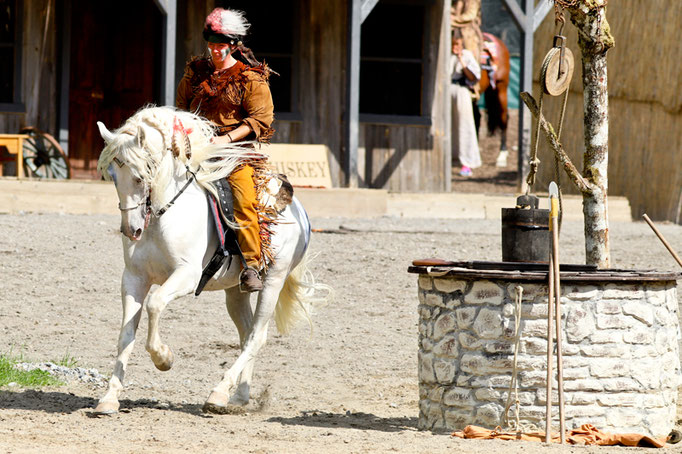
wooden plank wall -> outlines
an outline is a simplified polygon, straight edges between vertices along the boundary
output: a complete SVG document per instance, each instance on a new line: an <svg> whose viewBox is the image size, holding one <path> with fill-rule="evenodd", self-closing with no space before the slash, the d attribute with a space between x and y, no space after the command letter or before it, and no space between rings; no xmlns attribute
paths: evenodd
<svg viewBox="0 0 682 454"><path fill-rule="evenodd" d="M301 121L276 119L273 142L290 143L320 143L329 146L331 153L330 165L333 182L337 187L344 180L341 166L344 150L343 123L345 92L347 1L321 2L302 0L299 15L301 21L299 41L300 45L299 88L298 99ZM435 114L433 126L360 123L359 156L360 186L387 189L398 192L439 192L450 189L443 169L446 138L449 138L449 110L442 106L448 101L441 95L447 92L443 78L439 78L439 88L434 84L435 76L444 67L442 42L449 39L442 26L444 1L433 3L430 21L438 26L431 27L431 34L427 37L432 43L425 80L427 97L427 115ZM436 131L436 141L432 132Z"/></svg>
<svg viewBox="0 0 682 454"><path fill-rule="evenodd" d="M0 112L0 133L16 133L25 126L35 126L56 136L57 118L57 89L56 80L57 64L56 59L57 33L55 18L56 0L31 0L23 2L22 27L23 31L21 88L22 96L26 111L19 113ZM50 10L42 66L40 62L40 50L42 46L45 27L45 16L48 3L50 3Z"/></svg>
<svg viewBox="0 0 682 454"><path fill-rule="evenodd" d="M682 3L678 0L659 0L654 8L645 0L623 0L617 4L609 5L607 16L616 44L608 53L609 103L609 194L628 197L634 219L640 219L645 212L654 220L665 220L682 224L682 93L679 89L679 60L676 56L682 55L682 42L678 36L679 20L670 19L682 17ZM562 141L567 152L578 168L582 168L583 140L582 71L576 29L569 22L564 31L568 44L577 60L565 117ZM536 54L534 58L535 77L555 33L553 15L551 13L535 34ZM553 158L542 139L539 157L541 161L536 188L546 187L554 179ZM558 122L560 107L559 99L549 99L545 96L545 114L554 123ZM563 174L562 189L569 193L578 193ZM533 94L538 98L539 86L536 82Z"/></svg>
<svg viewBox="0 0 682 454"><path fill-rule="evenodd" d="M276 119L273 127L277 130L272 142L287 143L302 143L325 144L331 149L330 169L334 185L339 187L339 182L343 180L341 155L343 144L343 120L345 93L345 78L347 6L346 1L329 1L301 0L298 15L300 22L297 41L299 46L297 105L301 116L300 120L292 121Z"/></svg>

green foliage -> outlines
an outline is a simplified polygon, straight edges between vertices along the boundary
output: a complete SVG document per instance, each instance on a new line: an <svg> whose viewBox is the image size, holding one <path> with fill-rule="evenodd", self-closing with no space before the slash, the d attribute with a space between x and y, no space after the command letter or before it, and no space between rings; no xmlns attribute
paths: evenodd
<svg viewBox="0 0 682 454"><path fill-rule="evenodd" d="M62 383L45 371L39 370L26 371L14 368L14 365L23 361L22 357L13 357L2 354L0 357L0 388L6 387L9 383L15 383L21 387L35 387L61 385Z"/></svg>
<svg viewBox="0 0 682 454"><path fill-rule="evenodd" d="M78 362L76 358L74 356L70 355L68 351L57 361L52 361L57 365L72 368L78 367Z"/></svg>

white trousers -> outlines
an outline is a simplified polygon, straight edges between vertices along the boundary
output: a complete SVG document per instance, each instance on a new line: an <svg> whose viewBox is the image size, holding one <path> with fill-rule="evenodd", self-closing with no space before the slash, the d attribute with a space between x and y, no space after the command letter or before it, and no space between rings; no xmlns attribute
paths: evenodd
<svg viewBox="0 0 682 454"><path fill-rule="evenodd" d="M469 89L464 86L455 84L451 84L452 110L451 140L453 161L458 156L460 164L474 169L482 165L480 154L474 119L471 93Z"/></svg>

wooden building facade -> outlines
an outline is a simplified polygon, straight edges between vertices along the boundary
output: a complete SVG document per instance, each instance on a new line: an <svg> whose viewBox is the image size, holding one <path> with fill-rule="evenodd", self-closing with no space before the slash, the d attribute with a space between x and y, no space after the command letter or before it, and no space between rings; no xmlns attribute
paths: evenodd
<svg viewBox="0 0 682 454"><path fill-rule="evenodd" d="M3 62L15 62L1 81L0 133L16 133L22 126L33 125L57 137L67 151L76 177L96 178L94 171L102 143L96 128L97 119L114 128L146 103L165 104L172 102L167 85L178 83L189 56L203 53L206 46L201 36L204 18L216 5L244 10L253 27L245 42L280 75L270 78L276 112L274 142L326 144L329 148L332 179L336 186L348 185L349 154L347 138L349 49L359 44L358 118L356 164L359 186L397 191L450 191L449 99L446 66L449 51L448 0L285 0L261 2L242 0L123 0L116 2L92 2L88 0L0 0L6 32L0 39L1 49L12 49L13 56L4 55ZM351 35L351 10L363 7L363 20L359 37ZM169 50L164 39L174 39L175 47ZM169 70L173 72L170 84L165 82Z"/></svg>

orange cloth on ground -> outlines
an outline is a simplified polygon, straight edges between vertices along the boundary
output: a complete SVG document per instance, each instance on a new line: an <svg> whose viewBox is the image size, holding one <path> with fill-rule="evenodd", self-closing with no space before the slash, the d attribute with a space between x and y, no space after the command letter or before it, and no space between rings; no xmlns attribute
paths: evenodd
<svg viewBox="0 0 682 454"><path fill-rule="evenodd" d="M578 445L620 445L634 447L654 447L659 448L665 446L666 438L659 439L639 434L627 433L629 434L615 434L603 432L590 424L586 424L578 428L567 432L565 438L568 443ZM545 432L530 432L526 433L506 432L496 430L492 430L481 427L469 425L462 430L453 432L452 436L468 439L491 439L537 441L544 442L545 438ZM557 444L560 440L560 435L557 433L551 435L551 441Z"/></svg>
<svg viewBox="0 0 682 454"><path fill-rule="evenodd" d="M235 229L237 236L238 242L248 266L258 269L260 260L261 248L260 228L258 215L256 210L257 196L253 175L255 174L252 166L244 165L229 176L228 180L232 188L233 194L234 212L235 218L242 227L241 229Z"/></svg>

